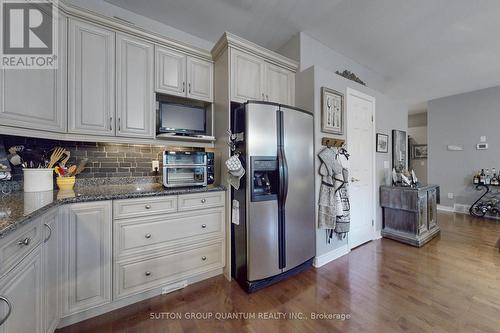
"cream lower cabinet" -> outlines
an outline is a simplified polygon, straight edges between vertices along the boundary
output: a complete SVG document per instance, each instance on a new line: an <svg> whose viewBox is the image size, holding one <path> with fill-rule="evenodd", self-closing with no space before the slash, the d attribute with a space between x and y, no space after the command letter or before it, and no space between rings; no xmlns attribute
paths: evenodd
<svg viewBox="0 0 500 333"><path fill-rule="evenodd" d="M111 303L112 236L111 231L112 226L111 201L81 203L69 205L66 209L64 239L63 245L65 256L64 266L65 270L64 274L65 282L63 286L63 316L69 315L87 310L91 308Z"/></svg>
<svg viewBox="0 0 500 333"><path fill-rule="evenodd" d="M160 214L156 213L145 214L139 218L115 218L127 207L138 207L142 205L152 205L148 199L119 200L114 202L114 271L114 298L119 299L157 288L171 288L172 284L186 282L195 277L222 269L225 264L225 250L224 246L225 224L224 192L207 192L193 194L179 195L176 199L177 207L169 213ZM171 207L170 203L158 198L158 205L165 205L166 209ZM158 212L160 207L156 206Z"/></svg>
<svg viewBox="0 0 500 333"><path fill-rule="evenodd" d="M37 333L44 333L43 326L43 307L42 300L43 296L42 271L42 260L41 247L39 246L26 257L3 277L0 280L0 322L7 318L0 327L0 333L12 333L16 332Z"/></svg>
<svg viewBox="0 0 500 333"><path fill-rule="evenodd" d="M60 278L61 274L61 246L60 248L61 235L59 221L59 209L53 209L41 218L41 222L44 229L44 237L42 245L43 284L43 310L44 332L49 333L54 332L59 322L60 316L60 292L61 282Z"/></svg>

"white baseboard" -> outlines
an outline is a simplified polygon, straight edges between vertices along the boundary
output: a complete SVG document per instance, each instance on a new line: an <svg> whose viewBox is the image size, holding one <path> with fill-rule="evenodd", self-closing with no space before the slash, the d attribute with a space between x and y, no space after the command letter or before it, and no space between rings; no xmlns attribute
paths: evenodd
<svg viewBox="0 0 500 333"><path fill-rule="evenodd" d="M382 238L381 231L382 230L379 230L375 231L375 232L373 240L377 240Z"/></svg>
<svg viewBox="0 0 500 333"><path fill-rule="evenodd" d="M450 212L455 212L454 207L439 205L437 205L437 210L441 211Z"/></svg>
<svg viewBox="0 0 500 333"><path fill-rule="evenodd" d="M313 263L314 267L318 268L326 264L347 254L350 252L349 246L347 243L346 245L321 255L314 258L314 262Z"/></svg>

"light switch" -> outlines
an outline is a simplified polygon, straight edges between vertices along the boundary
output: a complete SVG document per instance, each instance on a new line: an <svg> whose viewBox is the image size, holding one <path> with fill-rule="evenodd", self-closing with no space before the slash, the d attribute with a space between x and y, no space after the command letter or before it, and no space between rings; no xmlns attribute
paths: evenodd
<svg viewBox="0 0 500 333"><path fill-rule="evenodd" d="M480 142L486 142L487 140L486 136L481 136L480 138Z"/></svg>

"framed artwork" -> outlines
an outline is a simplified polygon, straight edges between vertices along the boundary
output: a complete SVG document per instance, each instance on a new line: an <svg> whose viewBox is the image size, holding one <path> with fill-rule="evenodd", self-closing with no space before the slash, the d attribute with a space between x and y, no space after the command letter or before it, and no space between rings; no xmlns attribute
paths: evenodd
<svg viewBox="0 0 500 333"><path fill-rule="evenodd" d="M377 133L376 136L376 152L384 153L388 153L389 137L389 136L385 134Z"/></svg>
<svg viewBox="0 0 500 333"><path fill-rule="evenodd" d="M414 159L426 159L428 155L428 145L424 144L419 144L411 146L413 150L412 154Z"/></svg>
<svg viewBox="0 0 500 333"><path fill-rule="evenodd" d="M344 134L344 118L345 114L344 109L344 95L341 93L331 89L324 87L321 88L322 108L322 119L321 121L322 125L321 130L322 132L340 135Z"/></svg>
<svg viewBox="0 0 500 333"><path fill-rule="evenodd" d="M392 130L392 157L393 167L397 172L401 172L403 170L407 169L407 140L405 131L396 130Z"/></svg>

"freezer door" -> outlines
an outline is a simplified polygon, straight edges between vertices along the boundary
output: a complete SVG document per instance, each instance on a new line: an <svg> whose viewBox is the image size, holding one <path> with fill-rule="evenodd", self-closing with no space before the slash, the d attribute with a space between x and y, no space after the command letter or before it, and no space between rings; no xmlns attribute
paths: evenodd
<svg viewBox="0 0 500 333"><path fill-rule="evenodd" d="M277 128L276 115L279 108L277 105L247 103L245 137L246 141L247 191L247 267L247 281L254 281L273 276L280 273L279 264L278 223L278 208L276 198L265 200L252 200L252 194L253 172L251 168L252 157L260 159L266 158L271 159L276 158L277 150Z"/></svg>
<svg viewBox="0 0 500 333"><path fill-rule="evenodd" d="M294 268L315 256L315 224L314 207L315 203L314 194L314 173L313 116L308 113L282 107L283 115L284 149L288 173L288 188L285 205L285 250L286 264L284 271Z"/></svg>

